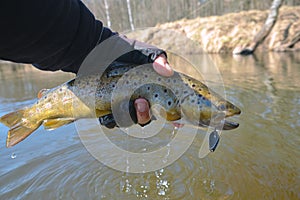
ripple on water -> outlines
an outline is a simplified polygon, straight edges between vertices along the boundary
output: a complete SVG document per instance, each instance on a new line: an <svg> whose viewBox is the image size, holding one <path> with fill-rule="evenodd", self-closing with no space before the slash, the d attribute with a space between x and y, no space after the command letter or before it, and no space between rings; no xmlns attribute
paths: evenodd
<svg viewBox="0 0 300 200"><path fill-rule="evenodd" d="M220 143L216 151L203 159L197 158L203 137L199 133L190 149L179 159L171 165L156 171L143 174L133 174L120 172L105 166L91 156L80 142L73 125L64 127L48 133L41 129L12 149L1 149L0 160L0 189L1 199L188 199L299 199L299 149L300 145L299 124L299 93L298 80L300 76L299 66L289 65L283 67L272 61L272 70L267 63L264 67L252 65L257 61L249 62L242 70L240 64L236 65L232 58L228 57L230 65L220 69L224 80L229 99L242 108L242 115L235 119L241 124L237 130L222 132ZM21 97L27 94L36 93L33 89L38 87L37 83L49 84L37 77L27 80L33 85L24 87L17 80L15 86L7 89L14 81L10 81L5 84L2 79L0 86L7 93L1 95L0 115L30 103ZM154 143L156 148L166 145L173 136L163 132L159 137L148 142L141 141L133 147L142 152L152 150ZM7 129L0 124L0 144L4 148ZM126 148L126 141L120 141L116 136L112 136L113 141ZM17 87L20 94L10 92ZM282 56L276 53L275 59ZM21 92L27 88L28 92ZM85 128L89 129L88 123Z"/></svg>

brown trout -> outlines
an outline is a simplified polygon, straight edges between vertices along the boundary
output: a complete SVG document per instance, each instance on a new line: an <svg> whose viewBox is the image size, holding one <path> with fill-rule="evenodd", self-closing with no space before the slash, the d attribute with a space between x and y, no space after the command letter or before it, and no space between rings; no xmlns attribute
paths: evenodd
<svg viewBox="0 0 300 200"><path fill-rule="evenodd" d="M112 113L118 124L118 118L121 119L119 126L127 126L131 124L122 123L122 117L128 110L128 100L133 100L140 97L146 98L151 106L158 104L163 108L165 119L169 121L176 121L183 117L192 124L201 127L221 127L221 129L226 130L237 128L240 124L224 120L224 118L240 114L240 109L217 94L209 89L206 85L195 79L176 71L173 77L162 77L155 72L152 67L121 63L114 62L110 65L102 75L96 74L86 76L78 77L50 90L44 90L39 93L39 99L33 105L5 115L0 118L0 122L9 127L6 145L10 147L20 142L28 136L39 127L43 125L45 129L54 129L82 118L101 117Z"/></svg>

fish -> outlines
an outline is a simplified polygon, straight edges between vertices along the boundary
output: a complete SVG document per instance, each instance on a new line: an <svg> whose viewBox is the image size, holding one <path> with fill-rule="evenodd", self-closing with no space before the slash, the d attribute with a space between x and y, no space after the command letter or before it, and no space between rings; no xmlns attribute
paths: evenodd
<svg viewBox="0 0 300 200"><path fill-rule="evenodd" d="M162 77L151 67L143 65L139 66L135 64L118 62L112 62L102 74L95 73L90 75L78 76L52 89L42 90L38 93L38 98L34 104L23 108L0 117L0 122L10 128L7 135L6 146L11 147L22 141L37 129L43 125L46 130L52 130L73 122L79 119L86 118L98 118L113 114L119 127L126 127L133 124L132 120L128 120L128 113L131 102L138 98L145 98L149 103L151 110L154 105L161 105L161 114L166 120L171 122L184 118L190 123L198 127L215 127L224 130L231 130L237 128L239 124L235 122L231 122L224 119L232 116L241 114L241 110L236 106L208 88L204 83L189 76L176 71L172 77Z"/></svg>

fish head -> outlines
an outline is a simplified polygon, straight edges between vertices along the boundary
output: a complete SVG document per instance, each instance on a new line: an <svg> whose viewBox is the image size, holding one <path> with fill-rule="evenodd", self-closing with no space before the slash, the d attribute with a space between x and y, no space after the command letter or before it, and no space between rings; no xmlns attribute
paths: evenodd
<svg viewBox="0 0 300 200"><path fill-rule="evenodd" d="M222 111L224 112L226 117L234 116L235 115L239 115L241 112L241 110L236 106L230 102L225 100L222 100L218 102L217 105L218 110Z"/></svg>
<svg viewBox="0 0 300 200"><path fill-rule="evenodd" d="M180 104L182 116L186 120L196 126L203 127L214 127L217 129L225 130L229 130L237 128L239 124L235 122L231 122L225 119L226 118L231 116L240 114L241 112L239 108L235 106L231 103L225 100L223 100L217 104L211 100L198 93L193 93L188 95L182 99Z"/></svg>

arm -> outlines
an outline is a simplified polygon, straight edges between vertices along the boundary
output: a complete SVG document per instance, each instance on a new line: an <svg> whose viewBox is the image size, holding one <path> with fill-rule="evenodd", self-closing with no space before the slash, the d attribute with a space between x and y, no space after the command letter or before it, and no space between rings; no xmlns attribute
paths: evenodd
<svg viewBox="0 0 300 200"><path fill-rule="evenodd" d="M21 63L28 63L33 65L42 70L54 71L59 70L76 73L85 58L96 45L116 34L103 26L102 22L96 20L92 14L80 0L28 0L24 1L14 0L4 0L0 2L0 59ZM166 60L166 54L161 50L149 45L128 39L118 35L119 39L126 45L133 49L131 53L123 55L119 59L123 61L131 62L140 64L153 62L154 69L160 74L167 76L171 76L173 72ZM142 99L138 99L135 103L135 107L137 111L137 118L139 123L143 124L150 120L149 111L149 107L146 100Z"/></svg>
<svg viewBox="0 0 300 200"><path fill-rule="evenodd" d="M0 13L1 17L0 24L1 29L0 36L0 58L6 60L22 63L29 63L34 65L43 70L52 70L50 71L60 70L72 72L76 72L76 70L88 53L92 50L99 40L99 36L103 28L101 22L96 20L92 14L80 1L74 0L51 0L47 1L33 0L20 1L16 0L5 0L0 2Z"/></svg>
<svg viewBox="0 0 300 200"><path fill-rule="evenodd" d="M104 27L101 21L95 19L93 15L81 1L77 0L48 0L50 1L30 0L23 1L15 0L6 0L0 2L0 25L1 29L0 34L0 58L6 60L22 63L30 63L40 69L54 71L59 70L76 73L84 59L95 46L110 37L114 35L123 40L122 44L130 46L133 51L120 57L120 61L130 62L139 64L148 63L152 63L159 55L164 54L164 51L150 45L136 41L128 39L124 36L119 35Z"/></svg>

